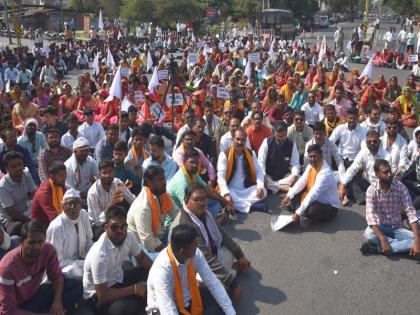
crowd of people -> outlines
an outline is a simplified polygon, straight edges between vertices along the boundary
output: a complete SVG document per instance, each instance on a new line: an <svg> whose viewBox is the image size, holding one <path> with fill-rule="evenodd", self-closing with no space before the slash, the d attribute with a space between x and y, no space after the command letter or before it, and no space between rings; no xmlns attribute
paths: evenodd
<svg viewBox="0 0 420 315"><path fill-rule="evenodd" d="M182 58L174 63L168 48L118 37L104 41L95 37L89 42L70 41L61 45L38 44L31 50L24 47L2 51L0 60L3 65L0 90L1 121L0 170L0 314L37 313L70 314L84 307L96 314L236 314L232 302L241 299L242 290L236 278L250 269L251 263L241 248L223 227L225 223L236 218L236 214L256 211L272 213L264 201L268 195L281 194L280 208L291 213L293 221L304 230L314 221L330 222L339 214L341 205L366 205L365 241L360 248L363 254L407 253L418 258L420 254L420 238L416 210L420 210L420 169L419 86L413 73L403 82L380 75L374 80L359 69L348 69L340 51L337 55L327 47L320 59L320 47L309 47L301 40L290 42L263 37L257 46L252 35L226 44L213 37L181 40ZM75 67L83 71L75 87L63 81L64 74Z"/></svg>

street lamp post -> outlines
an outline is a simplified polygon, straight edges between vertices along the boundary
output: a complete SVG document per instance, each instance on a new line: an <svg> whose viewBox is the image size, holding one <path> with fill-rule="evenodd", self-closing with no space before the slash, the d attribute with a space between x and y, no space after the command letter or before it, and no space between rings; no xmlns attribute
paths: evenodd
<svg viewBox="0 0 420 315"><path fill-rule="evenodd" d="M11 35L9 27L9 23L7 7L6 0L3 0L3 3L5 15L5 20L7 33L9 40L9 44L13 44Z"/></svg>

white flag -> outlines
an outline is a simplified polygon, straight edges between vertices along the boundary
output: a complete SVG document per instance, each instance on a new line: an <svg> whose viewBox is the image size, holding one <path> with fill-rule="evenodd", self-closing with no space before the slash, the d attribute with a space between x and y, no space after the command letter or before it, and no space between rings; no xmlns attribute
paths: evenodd
<svg viewBox="0 0 420 315"><path fill-rule="evenodd" d="M247 61L244 73L247 77L248 79L247 83L250 82L251 78L251 64L250 59L248 54L248 61Z"/></svg>
<svg viewBox="0 0 420 315"><path fill-rule="evenodd" d="M110 49L108 47L106 62L106 66L112 69L114 69L116 65L115 66L115 62L111 52L110 53Z"/></svg>
<svg viewBox="0 0 420 315"><path fill-rule="evenodd" d="M274 59L275 55L275 53L274 49L275 39L273 39L273 40L270 47L268 54L270 59Z"/></svg>
<svg viewBox="0 0 420 315"><path fill-rule="evenodd" d="M119 98L121 101L122 97L121 77L121 66L119 66L116 72L112 83L109 91L109 95L105 102L109 102L113 100L114 97Z"/></svg>
<svg viewBox="0 0 420 315"><path fill-rule="evenodd" d="M320 49L320 39L318 34L317 36L317 42L316 47L318 52Z"/></svg>
<svg viewBox="0 0 420 315"><path fill-rule="evenodd" d="M123 38L122 30L120 28L118 32L117 38L119 41L122 37Z"/></svg>
<svg viewBox="0 0 420 315"><path fill-rule="evenodd" d="M103 30L104 26L102 14L102 13L101 9L99 13L99 17L98 26L99 30Z"/></svg>
<svg viewBox="0 0 420 315"><path fill-rule="evenodd" d="M346 47L347 50L350 55L352 52L352 46L351 41L349 41Z"/></svg>
<svg viewBox="0 0 420 315"><path fill-rule="evenodd" d="M154 93L158 86L159 86L159 82L157 68L159 67L155 67L153 73L153 74L149 82L148 88L150 92Z"/></svg>
<svg viewBox="0 0 420 315"><path fill-rule="evenodd" d="M373 74L373 55L369 60L369 61L365 67L359 78L366 77L370 79L368 80L372 80Z"/></svg>
<svg viewBox="0 0 420 315"><path fill-rule="evenodd" d="M321 61L325 58L326 54L326 40L325 35L324 35L319 52L318 57L318 62L323 62Z"/></svg>
<svg viewBox="0 0 420 315"><path fill-rule="evenodd" d="M96 53L93 62L93 68L94 70L93 75L95 76L99 75L100 71L99 62L99 58L98 53Z"/></svg>
<svg viewBox="0 0 420 315"><path fill-rule="evenodd" d="M153 68L153 59L149 48L147 58L147 72L151 69Z"/></svg>

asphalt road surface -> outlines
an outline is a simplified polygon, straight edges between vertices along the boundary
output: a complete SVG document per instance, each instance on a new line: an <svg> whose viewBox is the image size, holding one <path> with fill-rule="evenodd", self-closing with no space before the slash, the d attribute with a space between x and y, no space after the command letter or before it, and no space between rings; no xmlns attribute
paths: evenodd
<svg viewBox="0 0 420 315"><path fill-rule="evenodd" d="M418 279L420 279L420 270L418 262L405 256L362 256L359 250L361 244L363 231L366 227L365 210L362 206L355 205L340 209L336 220L327 224L315 223L303 232L298 226L290 226L279 232L272 232L270 226L271 215L263 213L239 214L237 219L225 226L241 246L246 256L253 264L250 272L239 277L239 281L243 290L243 297L235 306L237 313L242 315L265 314L412 314L418 314L420 307ZM397 75L400 82L404 81L409 72L375 67L374 76L383 73L387 79L392 75ZM270 195L267 200L270 209L278 214L281 195ZM72 72L66 79L75 84L78 72ZM0 37L0 42L7 43L7 39ZM364 65L356 65L362 70ZM346 27L351 29L355 24Z"/></svg>

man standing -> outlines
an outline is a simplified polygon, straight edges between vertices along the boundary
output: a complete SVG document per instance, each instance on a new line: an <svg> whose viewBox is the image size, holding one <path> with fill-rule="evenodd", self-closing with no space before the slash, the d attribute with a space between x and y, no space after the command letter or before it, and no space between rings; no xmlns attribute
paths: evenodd
<svg viewBox="0 0 420 315"><path fill-rule="evenodd" d="M93 236L87 212L82 207L82 200L78 191L70 187L63 196L62 207L63 212L52 221L47 230L47 241L53 245L57 252L58 260L63 273L67 277L77 279L81 281L83 277L83 268L84 260L93 242L92 240Z"/></svg>
<svg viewBox="0 0 420 315"><path fill-rule="evenodd" d="M300 170L299 158L299 154L297 150L296 144L287 138L287 125L281 121L277 121L274 126L274 131L272 136L264 140L258 152L258 160L262 169L265 174L265 187L274 193L278 193L280 191L287 192L290 187L294 185L298 178Z"/></svg>
<svg viewBox="0 0 420 315"><path fill-rule="evenodd" d="M31 176L28 171L24 170L24 163L22 154L15 151L10 151L3 156L3 164L7 172L7 173L0 181L0 223L3 229L10 235L19 235L23 224L29 220L30 214L28 207L28 201L33 197L36 187Z"/></svg>
<svg viewBox="0 0 420 315"><path fill-rule="evenodd" d="M397 36L397 38L399 42L398 52L403 54L404 55L406 54L407 46L407 35L406 26L404 25L402 29L400 31Z"/></svg>
<svg viewBox="0 0 420 315"><path fill-rule="evenodd" d="M96 314L133 315L144 314L146 291L146 286L145 281L152 262L143 251L135 237L131 232L127 232L126 213L124 208L117 206L112 206L106 211L104 228L105 232L91 248L85 259L83 281L84 293L84 297L93 308ZM134 257L140 267L138 267L128 270L123 271L123 262L129 257Z"/></svg>
<svg viewBox="0 0 420 315"><path fill-rule="evenodd" d="M81 282L74 279L70 279L64 278L57 258L57 254L54 246L44 241L46 238L45 226L39 221L26 222L22 229L22 241L21 245L9 252L0 262L0 277L2 280L0 283L0 313L5 314L31 314L38 313L58 314L71 313L74 309L76 304L82 298L83 290ZM46 274L49 281L42 283Z"/></svg>
<svg viewBox="0 0 420 315"><path fill-rule="evenodd" d="M144 185L142 190L131 206L128 212L127 217L128 228L132 232L143 247L146 254L153 260L157 257L158 253L166 247L169 227L167 224L168 219L173 220L179 211L174 204L170 196L166 191L166 181L163 169L158 166L149 166L144 173Z"/></svg>
<svg viewBox="0 0 420 315"><path fill-rule="evenodd" d="M334 34L335 50L335 57L336 55L337 59L341 52L344 52L343 43L344 45L344 33L341 25L340 25Z"/></svg>
<svg viewBox="0 0 420 315"><path fill-rule="evenodd" d="M106 133L105 137L100 140L96 145L95 150L95 156L96 160L98 163L102 160L112 160L113 156L113 148L114 144L119 140L118 134L119 136L119 129L118 125L114 124L110 124L112 125L108 125L106 129Z"/></svg>
<svg viewBox="0 0 420 315"><path fill-rule="evenodd" d="M225 287L232 295L235 300L239 300L242 293L240 286L236 280L237 273L249 271L250 263L245 257L240 247L225 230L221 226L217 225L211 214L207 209L207 196L206 189L197 182L193 182L186 187L184 205L180 212L171 226L171 230L181 224L187 224L192 226L197 230L198 247L202 252L214 274L218 277Z"/></svg>
<svg viewBox="0 0 420 315"><path fill-rule="evenodd" d="M220 153L218 163L218 182L220 189L220 194L238 211L244 213L248 213L252 205L263 200L266 196L266 191L264 187L264 174L257 159L256 154L251 150L245 147L246 132L241 128L238 128L234 133L233 143L227 150Z"/></svg>
<svg viewBox="0 0 420 315"><path fill-rule="evenodd" d="M184 224L180 224L172 230L170 245L159 254L150 271L147 284L147 311L152 314L156 313L165 314L188 314L189 310L192 314L205 314L216 314L221 312L219 305L226 315L234 315L236 314L231 301L224 287L211 270L202 252L198 249L197 232L195 228L189 225ZM200 289L195 277L196 272L199 274L206 287L211 292L211 296L205 289ZM213 296L217 303L211 298Z"/></svg>
<svg viewBox="0 0 420 315"><path fill-rule="evenodd" d="M407 189L400 181L393 179L391 168L388 162L382 159L377 159L374 164L374 170L376 175L379 180L374 182L368 189L366 195L366 218L368 226L364 232L364 236L367 242L363 243L361 247L362 253L382 254L387 255L393 253L407 253L418 258L420 254L420 237L417 216ZM402 227L402 213L407 215L412 231L410 231Z"/></svg>
<svg viewBox="0 0 420 315"><path fill-rule="evenodd" d="M252 125L247 128L246 131L247 137L250 143L252 150L257 154L264 140L272 135L272 132L267 126L263 125L263 113L260 111L252 112L251 117Z"/></svg>
<svg viewBox="0 0 420 315"><path fill-rule="evenodd" d="M40 152L38 162L38 171L41 182L45 181L49 178L48 173L49 166L54 162L59 161L63 163L69 159L73 152L69 149L61 146L60 141L60 130L53 128L47 130L46 137L48 148L46 148Z"/></svg>
<svg viewBox="0 0 420 315"><path fill-rule="evenodd" d="M143 163L142 168L144 174L148 167L153 165L156 166L160 166L164 171L166 181L168 181L174 176L177 171L177 166L175 162L165 151L165 144L163 139L159 136L152 136L149 143L149 147L150 155Z"/></svg>
<svg viewBox="0 0 420 315"><path fill-rule="evenodd" d="M339 203L337 185L334 175L329 165L322 158L322 152L321 148L317 143L308 147L308 158L309 164L306 168L304 173L299 179L293 187L289 189L287 195L282 201L281 206L290 206L292 199L296 197L301 200L296 200L299 205L292 217L294 222L300 222L300 226L304 229L308 227L312 220L321 221L332 221L336 216L338 211Z"/></svg>
<svg viewBox="0 0 420 315"><path fill-rule="evenodd" d="M95 181L98 176L98 167L97 163L89 154L89 141L83 137L79 137L73 144L73 153L71 157L65 162L67 173L66 185L79 191L82 199L86 200L88 190Z"/></svg>

